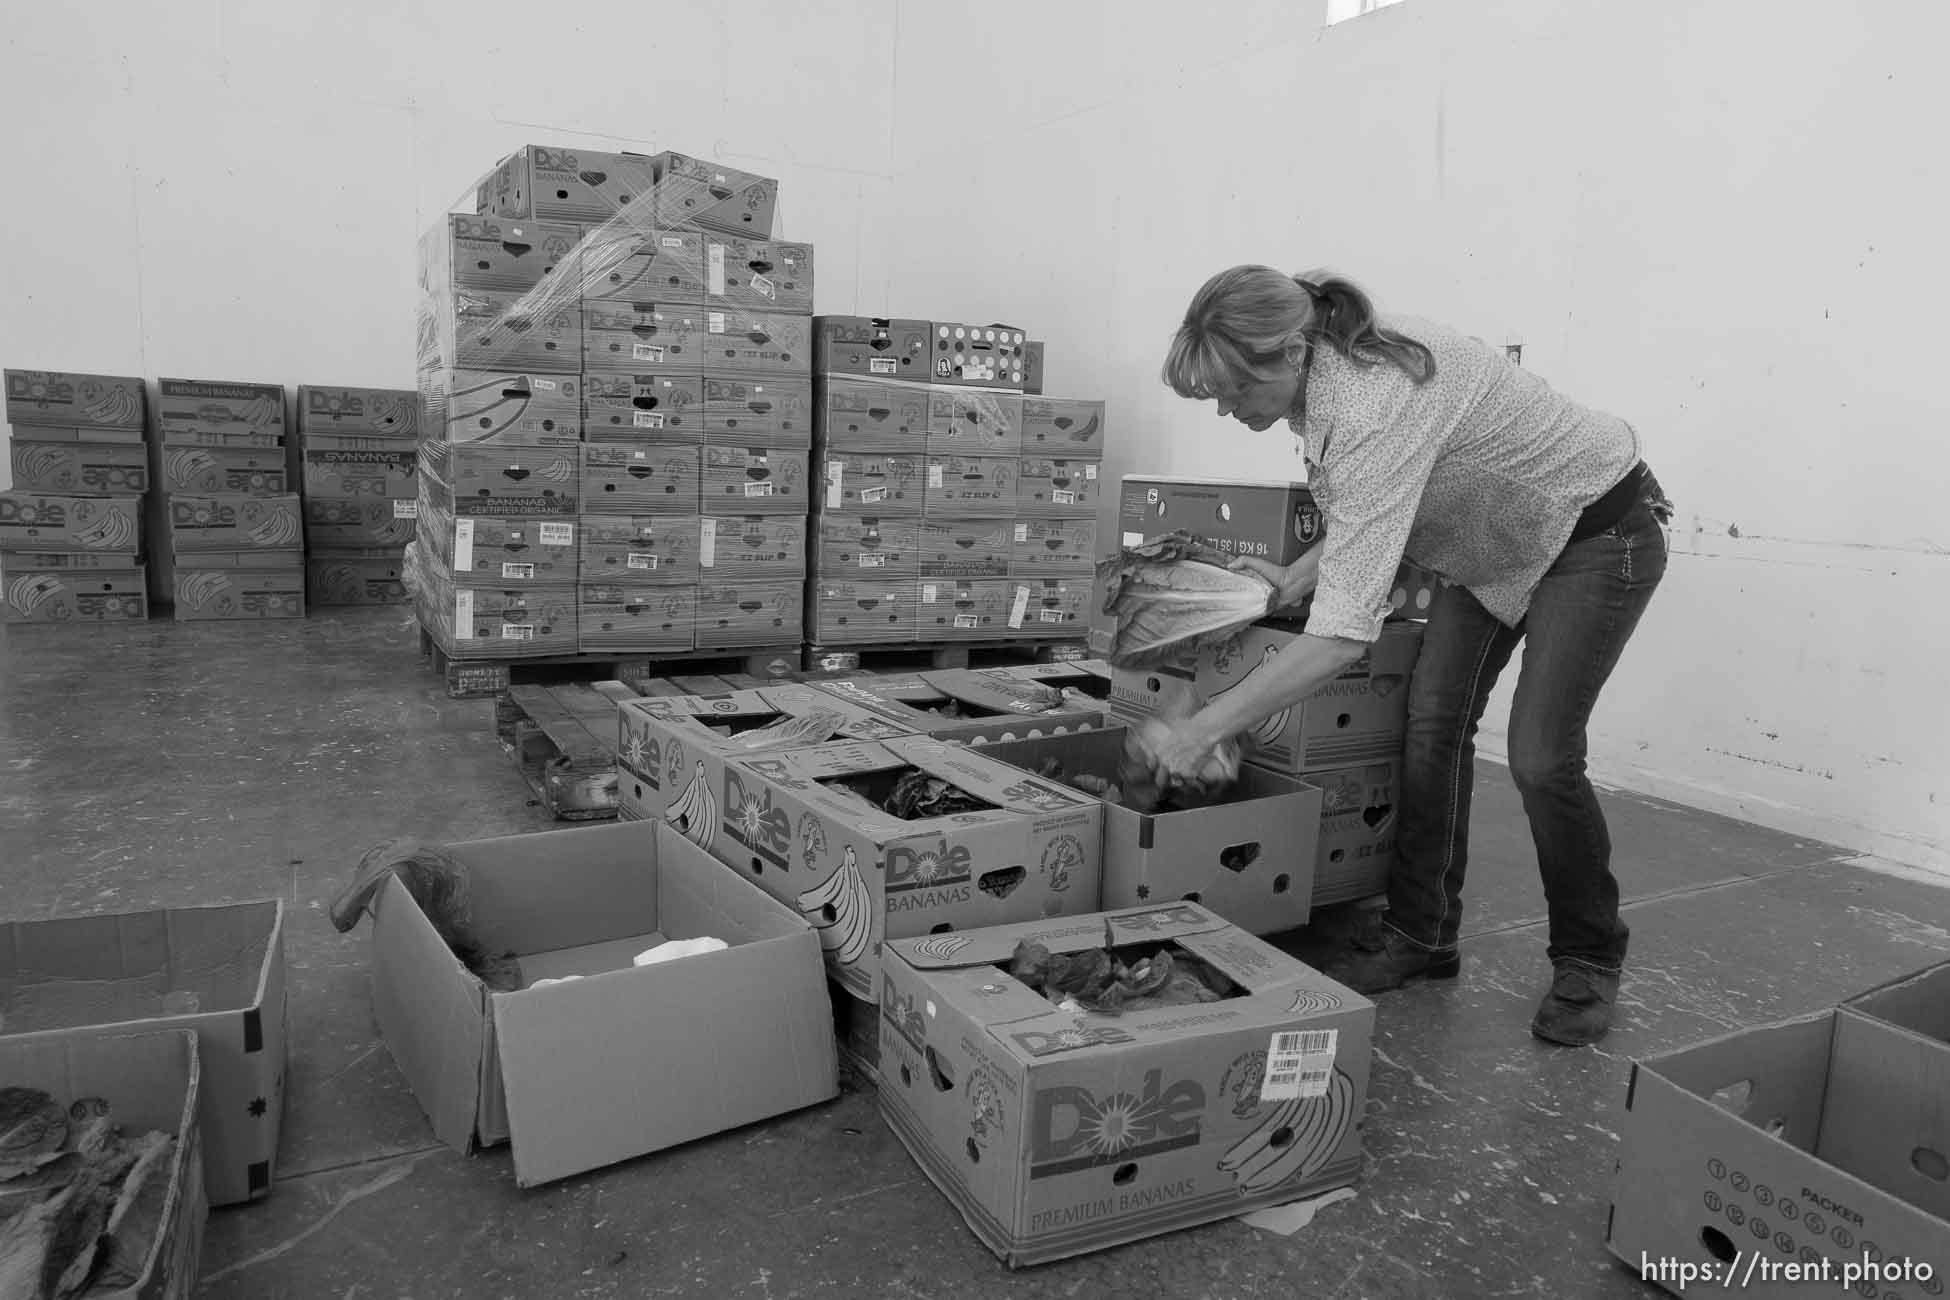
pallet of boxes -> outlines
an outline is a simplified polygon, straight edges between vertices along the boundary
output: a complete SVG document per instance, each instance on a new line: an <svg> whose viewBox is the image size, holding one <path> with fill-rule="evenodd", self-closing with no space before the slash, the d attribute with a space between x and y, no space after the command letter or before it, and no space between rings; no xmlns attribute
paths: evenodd
<svg viewBox="0 0 1950 1300"><path fill-rule="evenodd" d="M4 374L6 416L9 424L12 488L0 494L0 616L9 624L142 621L149 617L143 507L150 480L145 384L140 378L7 369Z"/></svg>
<svg viewBox="0 0 1950 1300"><path fill-rule="evenodd" d="M415 538L418 504L417 457L419 398L415 391L306 385L299 388L297 413L310 602L314 606L398 605L407 600L403 577L405 549Z"/></svg>
<svg viewBox="0 0 1950 1300"><path fill-rule="evenodd" d="M674 155L603 154L530 146L505 159L478 187L475 213L446 215L422 240L419 384L424 415L415 582L421 624L448 660L489 662L577 655L682 655L697 649L752 651L801 646L808 466L813 248L771 239L777 182Z"/></svg>

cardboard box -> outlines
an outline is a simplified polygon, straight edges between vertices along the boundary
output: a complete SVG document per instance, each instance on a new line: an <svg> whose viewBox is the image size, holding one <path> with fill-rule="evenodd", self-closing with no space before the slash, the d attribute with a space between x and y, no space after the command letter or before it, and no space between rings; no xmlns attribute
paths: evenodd
<svg viewBox="0 0 1950 1300"><path fill-rule="evenodd" d="M1866 1296L1940 1295L1943 1261L1950 1258L1950 1224L1943 1212L1944 1183L1920 1170L1925 1163L1941 1171L1947 1134L1943 1101L1950 1084L1950 1047L1841 1007L1728 1035L1634 1062L1628 1085L1606 1234L1608 1249L1642 1276L1677 1294L1712 1287L1781 1300L1825 1291ZM1894 1173L1894 1188L1877 1184Z"/></svg>
<svg viewBox="0 0 1950 1300"><path fill-rule="evenodd" d="M575 653L578 648L578 587L573 583L491 586L466 577L436 578L415 598L423 621L448 655L460 659L513 659Z"/></svg>
<svg viewBox="0 0 1950 1300"><path fill-rule="evenodd" d="M830 744L726 762L721 800L730 847L719 855L806 915L820 932L830 973L851 996L876 1003L880 993L879 951L884 942L904 937L966 930L1097 910L1103 805L1081 794L1037 779L962 746L911 736ZM870 800L884 798L903 774L917 769L983 800L984 809L910 822L883 811Z"/></svg>
<svg viewBox="0 0 1950 1300"><path fill-rule="evenodd" d="M934 322L935 339L932 381L939 384L1022 391L1027 340L1021 331L999 325L981 326Z"/></svg>
<svg viewBox="0 0 1950 1300"><path fill-rule="evenodd" d="M1095 590L1093 580L1085 577L1070 578L1015 578L1010 580L1011 596L1008 629L1011 634L1028 639L1081 640L1086 634Z"/></svg>
<svg viewBox="0 0 1950 1300"><path fill-rule="evenodd" d="M654 191L655 160L639 154L528 145L505 158L477 187L477 212L523 219L550 218L584 222L605 222L626 212L631 224L646 223L650 215L639 202Z"/></svg>
<svg viewBox="0 0 1950 1300"><path fill-rule="evenodd" d="M807 519L796 515L705 516L700 522L699 564L702 580L709 582L714 578L765 580L804 576L807 562Z"/></svg>
<svg viewBox="0 0 1950 1300"><path fill-rule="evenodd" d="M1310 490L1303 484L1211 479L1170 479L1147 476L1126 476L1121 487L1118 526L1121 546L1136 546L1181 529L1227 554L1262 558L1278 564L1290 564L1322 539L1323 522Z"/></svg>
<svg viewBox="0 0 1950 1300"><path fill-rule="evenodd" d="M855 453L876 452L919 456L927 450L930 390L922 384L870 378L823 376L814 381L822 446L830 451Z"/></svg>
<svg viewBox="0 0 1950 1300"><path fill-rule="evenodd" d="M778 196L778 181L672 151L656 155L653 219L658 225L691 226L759 239L771 239Z"/></svg>
<svg viewBox="0 0 1950 1300"><path fill-rule="evenodd" d="M74 373L8 369L4 371L6 420L16 426L51 426L77 428L141 430L146 427L147 404L145 383L141 378Z"/></svg>
<svg viewBox="0 0 1950 1300"><path fill-rule="evenodd" d="M430 441L421 444L418 452L423 495L451 514L508 517L573 514L580 508L583 472L580 446L523 446L515 444L458 444Z"/></svg>
<svg viewBox="0 0 1950 1300"><path fill-rule="evenodd" d="M1369 651L1309 699L1262 722L1241 738L1247 759L1275 770L1295 774L1400 757L1406 717L1408 686L1420 649L1422 625L1406 621L1385 624L1380 638ZM1265 667L1302 634L1300 624L1269 621L1254 625L1201 654L1195 681L1200 698L1209 702Z"/></svg>
<svg viewBox="0 0 1950 1300"><path fill-rule="evenodd" d="M1072 460L1102 459L1105 449L1105 403L1101 400L1043 397L1025 397L1022 410L1022 448L1025 455L1034 454Z"/></svg>
<svg viewBox="0 0 1950 1300"><path fill-rule="evenodd" d="M95 498L37 494L15 490L0 492L0 553L24 551L45 552L90 551L132 556L142 548L141 499L133 497Z"/></svg>
<svg viewBox="0 0 1950 1300"><path fill-rule="evenodd" d="M867 580L914 578L919 576L922 522L918 519L884 518L876 515L829 510L816 518L816 570L821 576Z"/></svg>
<svg viewBox="0 0 1950 1300"><path fill-rule="evenodd" d="M710 574L698 590L697 648L745 649L797 645L803 642L805 587L802 580L755 581L747 580L733 584L732 574Z"/></svg>
<svg viewBox="0 0 1950 1300"><path fill-rule="evenodd" d="M17 426L10 441L13 491L57 494L118 495L139 496L147 491L150 479L149 448L140 441L140 431L123 431L137 440L128 442L79 441L69 438L51 438L43 435L82 433L87 431L46 429Z"/></svg>
<svg viewBox="0 0 1950 1300"><path fill-rule="evenodd" d="M307 611L306 569L301 551L270 553L243 553L260 562L274 555L281 562L274 565L233 559L234 554L179 554L172 576L174 621L242 621L305 618Z"/></svg>
<svg viewBox="0 0 1950 1300"><path fill-rule="evenodd" d="M11 554L0 578L0 620L11 624L145 621L148 617L146 569L136 563L125 569L74 570L63 572L36 570L15 571Z"/></svg>
<svg viewBox="0 0 1950 1300"><path fill-rule="evenodd" d="M703 303L704 235L695 230L641 228L627 219L589 229L582 248L582 295L584 302L654 302L695 306Z"/></svg>
<svg viewBox="0 0 1950 1300"><path fill-rule="evenodd" d="M1061 460L1025 455L1019 462L1017 512L1024 515L1096 519L1102 489L1101 466L1097 461Z"/></svg>
<svg viewBox="0 0 1950 1300"><path fill-rule="evenodd" d="M0 574L15 575L40 572L85 574L93 572L125 570L142 567L142 557L136 552L119 553L107 552L16 551L0 549Z"/></svg>
<svg viewBox="0 0 1950 1300"><path fill-rule="evenodd" d="M917 584L919 592L917 638L926 642L1006 639L1015 586L1005 577L947 578L928 577Z"/></svg>
<svg viewBox="0 0 1950 1300"><path fill-rule="evenodd" d="M251 496L228 494L175 495L168 498L171 550L177 556L202 552L263 551L301 553L305 526L301 501L297 495Z"/></svg>
<svg viewBox="0 0 1950 1300"><path fill-rule="evenodd" d="M980 745L999 740L1020 740L1100 728L1107 722L1102 710L1063 696L1059 687L965 668L922 672L918 677L935 695L925 700L902 678L850 677L814 682L820 690L880 708L902 705L924 715L923 734L961 744Z"/></svg>
<svg viewBox="0 0 1950 1300"><path fill-rule="evenodd" d="M1028 395L1040 395L1044 393L1046 367L1045 342L1030 340L1025 342L1024 373L1023 391Z"/></svg>
<svg viewBox="0 0 1950 1300"><path fill-rule="evenodd" d="M583 309L581 356L583 371L639 375L676 372L695 377L708 360L700 308L684 303L640 303L620 302L589 302Z"/></svg>
<svg viewBox="0 0 1950 1300"><path fill-rule="evenodd" d="M699 577L699 549L700 521L697 516L584 514L581 518L580 577L582 582L617 582L633 585L695 585Z"/></svg>
<svg viewBox="0 0 1950 1300"><path fill-rule="evenodd" d="M1395 858L1399 815L1401 766L1398 756L1384 760L1312 772L1302 778L1322 790L1318 862L1312 900L1317 906L1385 895Z"/></svg>
<svg viewBox="0 0 1950 1300"><path fill-rule="evenodd" d="M1015 524L1009 519L947 519L931 517L921 521L919 541L919 574L923 579L1006 578L1010 572Z"/></svg>
<svg viewBox="0 0 1950 1300"><path fill-rule="evenodd" d="M980 519L1013 518L1016 511L1019 458L1008 456L987 457L938 455L931 452L925 462L926 484L925 513L932 518L975 518Z"/></svg>
<svg viewBox="0 0 1950 1300"><path fill-rule="evenodd" d="M694 516L698 513L700 474L700 451L695 447L594 443L582 446L580 499L583 510L610 513L660 513Z"/></svg>
<svg viewBox="0 0 1950 1300"><path fill-rule="evenodd" d="M204 429L182 428L163 428L152 442L163 449L193 447L279 451L287 445L282 430L222 432Z"/></svg>
<svg viewBox="0 0 1950 1300"><path fill-rule="evenodd" d="M1084 695L1101 702L1111 699L1113 670L1106 661L1078 656L1078 657L1039 663L1003 665L977 670L983 675L1009 681L1037 683Z"/></svg>
<svg viewBox="0 0 1950 1300"><path fill-rule="evenodd" d="M403 438L416 438L420 432L420 398L416 390L353 388L333 386L301 385L298 390L297 418L300 433L324 432L347 434L388 435Z"/></svg>
<svg viewBox="0 0 1950 1300"><path fill-rule="evenodd" d="M5 1020L0 1045L47 1040L55 1030L68 1041L101 1039L107 1031L192 1031L198 1039L202 1074L198 1109L209 1198L217 1206L268 1196L274 1181L284 1097L287 1025L283 903L269 900L216 906L165 909L15 922L0 927L0 1016Z"/></svg>
<svg viewBox="0 0 1950 1300"><path fill-rule="evenodd" d="M438 369L575 375L583 368L584 314L579 299L545 303L518 292L471 289L454 289L423 296L419 313L419 365L422 370Z"/></svg>
<svg viewBox="0 0 1950 1300"><path fill-rule="evenodd" d="M849 453L843 454L827 453L825 461L824 509L887 516L920 516L924 509L925 491L922 458L914 456Z"/></svg>
<svg viewBox="0 0 1950 1300"><path fill-rule="evenodd" d="M733 511L756 514L788 514L804 517L810 509L809 450L763 446L712 445L703 447L700 504L704 511Z"/></svg>
<svg viewBox="0 0 1950 1300"><path fill-rule="evenodd" d="M897 644L915 641L919 635L916 579L868 571L856 576L819 574L813 585L813 605L808 622L812 641L818 645L867 644Z"/></svg>
<svg viewBox="0 0 1950 1300"><path fill-rule="evenodd" d="M445 851L467 869L473 926L489 951L517 953L524 987L518 992L491 991L459 962L401 883L390 879L377 899L371 938L374 1008L382 1036L442 1142L462 1150L511 1140L516 1184L529 1188L829 1100L839 1089L829 999L819 975L817 943L802 921L663 826L611 824L450 845ZM725 950L637 968L632 957L665 941L707 936L727 941ZM536 980L578 978L536 988Z"/></svg>
<svg viewBox="0 0 1950 1300"><path fill-rule="evenodd" d="M1038 518L1018 521L1014 528L1015 546L1011 573L1025 577L1086 577L1093 575L1099 555L1097 521L1093 518L1077 519Z"/></svg>
<svg viewBox="0 0 1950 1300"><path fill-rule="evenodd" d="M1199 904L1251 934L1273 934L1305 926L1311 914L1322 797L1320 789L1300 779L1281 776L1247 764L1223 802L1201 808L1146 814L1116 802L1106 802L1103 893L1105 907L1121 908L1180 899ZM1085 774L1116 785L1127 729L1115 727L1035 740L991 743L985 755L1049 778L1068 781Z"/></svg>
<svg viewBox="0 0 1950 1300"><path fill-rule="evenodd" d="M695 585L656 585L634 580L634 575L593 580L585 578L579 587L577 649L584 652L657 653L686 651L695 647L697 592Z"/></svg>
<svg viewBox="0 0 1950 1300"><path fill-rule="evenodd" d="M425 512L418 535L422 552L433 557L447 574L467 585L502 587L533 585L555 588L574 586L580 574L579 553L582 520L575 516L512 518L450 516L436 510Z"/></svg>
<svg viewBox="0 0 1950 1300"><path fill-rule="evenodd" d="M1950 1116L1942 1103L1950 1093L1950 961L1943 961L1850 999L1843 1004L1846 1014L1861 1017L1890 1032L1847 1036L1861 1045L1850 1052L1850 1069L1830 1076L1829 1119L1821 1141L1851 1152L1851 1171L1863 1181L1935 1216L1950 1235Z"/></svg>
<svg viewBox="0 0 1950 1300"><path fill-rule="evenodd" d="M266 495L286 493L288 460L284 448L259 449L192 446L165 446L160 448L161 486L164 493Z"/></svg>
<svg viewBox="0 0 1950 1300"><path fill-rule="evenodd" d="M315 607L375 606L407 604L411 601L403 583L404 560L400 550L372 548L364 551L313 551L307 555L306 566L310 603Z"/></svg>
<svg viewBox="0 0 1950 1300"><path fill-rule="evenodd" d="M305 499L305 541L310 547L363 549L372 548L400 548L416 539L418 499L349 499L311 495Z"/></svg>
<svg viewBox="0 0 1950 1300"><path fill-rule="evenodd" d="M908 380L923 385L931 379L932 323L922 320L821 315L814 319L814 371L821 376Z"/></svg>
<svg viewBox="0 0 1950 1300"><path fill-rule="evenodd" d="M418 251L421 292L437 292L449 288L494 290L522 293L549 281L560 282L551 292L581 297L580 257L581 229L573 222L501 217L490 214L444 214L422 237Z"/></svg>
<svg viewBox="0 0 1950 1300"><path fill-rule="evenodd" d="M583 430L583 381L579 376L497 372L443 371L423 376L421 396L430 423L429 439L464 444L573 445L581 441Z"/></svg>
<svg viewBox="0 0 1950 1300"><path fill-rule="evenodd" d="M1018 393L936 387L928 391L927 450L931 456L994 457L1016 458L1022 450L1022 399Z"/></svg>
<svg viewBox="0 0 1950 1300"><path fill-rule="evenodd" d="M645 374L589 374L584 377L584 407L583 426L590 441L696 446L704 432L702 376L696 373L670 372Z"/></svg>
<svg viewBox="0 0 1950 1300"><path fill-rule="evenodd" d="M706 306L811 315L814 305L815 258L812 244L729 237L707 239L704 246L704 298Z"/></svg>
<svg viewBox="0 0 1950 1300"><path fill-rule="evenodd" d="M238 434L282 434L286 427L284 390L283 385L165 378L159 380L158 424L166 439L175 433Z"/></svg>
<svg viewBox="0 0 1950 1300"><path fill-rule="evenodd" d="M1174 663L1143 669L1113 668L1111 679L1110 709L1122 720L1133 721L1154 716L1184 716L1202 707L1195 680L1197 664L1195 656Z"/></svg>
<svg viewBox="0 0 1950 1300"><path fill-rule="evenodd" d="M810 449L814 430L813 382L803 377L706 374L703 380L703 414L706 442L732 446L749 439L765 445Z"/></svg>
<svg viewBox="0 0 1950 1300"><path fill-rule="evenodd" d="M153 1235L143 1258L135 1262L136 1281L125 1289L90 1288L91 1293L143 1300L189 1300L198 1287L202 1242L210 1207L204 1176L204 1139L197 1120L205 1086L195 1033L178 1030L110 1035L24 1035L0 1040L0 1076L13 1086L40 1089L67 1106L92 1096L106 1101L111 1115L126 1136L158 1131L175 1137ZM17 1295L39 1294L37 1276Z"/></svg>
<svg viewBox="0 0 1950 1300"><path fill-rule="evenodd" d="M302 442L303 491L307 496L359 500L413 501L417 499L417 459L414 444L401 439L358 434L311 434L305 435Z"/></svg>
<svg viewBox="0 0 1950 1300"><path fill-rule="evenodd" d="M1193 903L1177 903L976 933L889 942L884 962L879 1095L883 1117L980 1239L1012 1267L1055 1260L1319 1194L1358 1180L1375 1011L1373 1003ZM1014 950L1024 940L1063 954L1108 946L1132 959L1161 951L1204 962L1238 985L1238 995L1212 1003L1105 1015L1064 1011L1006 972Z"/></svg>
<svg viewBox="0 0 1950 1300"><path fill-rule="evenodd" d="M708 306L704 312L705 331L699 340L706 369L723 373L810 376L811 317L774 311Z"/></svg>

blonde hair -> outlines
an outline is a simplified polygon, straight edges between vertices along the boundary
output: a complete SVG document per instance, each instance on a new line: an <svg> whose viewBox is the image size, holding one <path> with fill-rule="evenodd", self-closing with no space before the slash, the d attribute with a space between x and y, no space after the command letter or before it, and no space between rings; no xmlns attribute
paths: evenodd
<svg viewBox="0 0 1950 1300"><path fill-rule="evenodd" d="M1184 398L1205 399L1229 394L1246 381L1278 379L1292 372L1307 345L1325 344L1357 366L1369 367L1387 360L1421 384L1435 374L1434 356L1424 344L1381 326L1370 298L1352 281L1322 271L1294 277L1269 267L1242 265L1214 275L1198 291L1172 341L1161 373L1165 383Z"/></svg>

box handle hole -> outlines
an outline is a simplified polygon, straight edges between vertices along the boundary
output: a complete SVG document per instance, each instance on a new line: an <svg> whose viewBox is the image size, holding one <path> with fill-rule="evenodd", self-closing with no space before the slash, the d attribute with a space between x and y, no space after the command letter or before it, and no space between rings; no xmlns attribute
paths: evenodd
<svg viewBox="0 0 1950 1300"><path fill-rule="evenodd" d="M1351 714L1343 713L1337 716L1336 725L1337 729L1345 729L1351 725L1352 721Z"/></svg>
<svg viewBox="0 0 1950 1300"><path fill-rule="evenodd" d="M1137 1175L1138 1167L1135 1163L1127 1163L1118 1167L1113 1175L1113 1183L1120 1186L1128 1185L1134 1181Z"/></svg>
<svg viewBox="0 0 1950 1300"><path fill-rule="evenodd" d="M532 245L526 243L503 241L502 248L512 256L521 257L532 251Z"/></svg>
<svg viewBox="0 0 1950 1300"><path fill-rule="evenodd" d="M1184 895L1182 900L1196 904L1201 903L1201 895L1197 890Z"/></svg>
<svg viewBox="0 0 1950 1300"><path fill-rule="evenodd" d="M1731 1263L1737 1256L1739 1252L1729 1237L1716 1228L1709 1226L1701 1229L1700 1242L1715 1258L1724 1263Z"/></svg>
<svg viewBox="0 0 1950 1300"><path fill-rule="evenodd" d="M931 927L930 934L942 934L952 932L954 928L951 923L944 922Z"/></svg>
<svg viewBox="0 0 1950 1300"><path fill-rule="evenodd" d="M1917 1147L1912 1153L1911 1160L1912 1166L1922 1175L1940 1183L1950 1181L1950 1162L1943 1153L1924 1147Z"/></svg>
<svg viewBox="0 0 1950 1300"><path fill-rule="evenodd" d="M1715 1091L1709 1099L1712 1103L1736 1115L1744 1114L1751 1100L1752 1080L1739 1080Z"/></svg>
<svg viewBox="0 0 1950 1300"><path fill-rule="evenodd" d="M763 866L762 861L755 856L750 859L752 874L757 875L762 874Z"/></svg>
<svg viewBox="0 0 1950 1300"><path fill-rule="evenodd" d="M1282 894L1289 891L1291 884L1291 879L1289 875L1283 873L1275 877L1273 884L1273 890L1275 894Z"/></svg>
<svg viewBox="0 0 1950 1300"><path fill-rule="evenodd" d="M938 1092L953 1092L955 1082L936 1051L931 1046L926 1049L925 1054L931 1081Z"/></svg>
<svg viewBox="0 0 1950 1300"><path fill-rule="evenodd" d="M1764 1131L1770 1136L1777 1137L1784 1137L1786 1132L1786 1124L1783 1118L1778 1116L1770 1119L1764 1127Z"/></svg>
<svg viewBox="0 0 1950 1300"><path fill-rule="evenodd" d="M909 1068L906 1064L902 1064L899 1071L902 1083L905 1086L911 1087L913 1083L911 1072Z"/></svg>
<svg viewBox="0 0 1950 1300"><path fill-rule="evenodd" d="M1256 840L1230 846L1222 850L1219 861L1225 869L1235 873L1244 873L1261 855L1261 846Z"/></svg>
<svg viewBox="0 0 1950 1300"><path fill-rule="evenodd" d="M972 1137L966 1140L966 1150L971 1163L979 1164L980 1160L980 1149Z"/></svg>

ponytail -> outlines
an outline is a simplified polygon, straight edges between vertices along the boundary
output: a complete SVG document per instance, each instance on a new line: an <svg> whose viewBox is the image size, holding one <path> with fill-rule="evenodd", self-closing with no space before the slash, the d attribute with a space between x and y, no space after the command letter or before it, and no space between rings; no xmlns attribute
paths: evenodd
<svg viewBox="0 0 1950 1300"><path fill-rule="evenodd" d="M1313 300L1313 312L1302 332L1311 343L1325 344L1357 366L1371 366L1386 361L1395 364L1419 384L1432 379L1437 365L1429 347L1379 324L1373 304L1363 290L1350 280L1329 274L1294 276L1294 280Z"/></svg>

